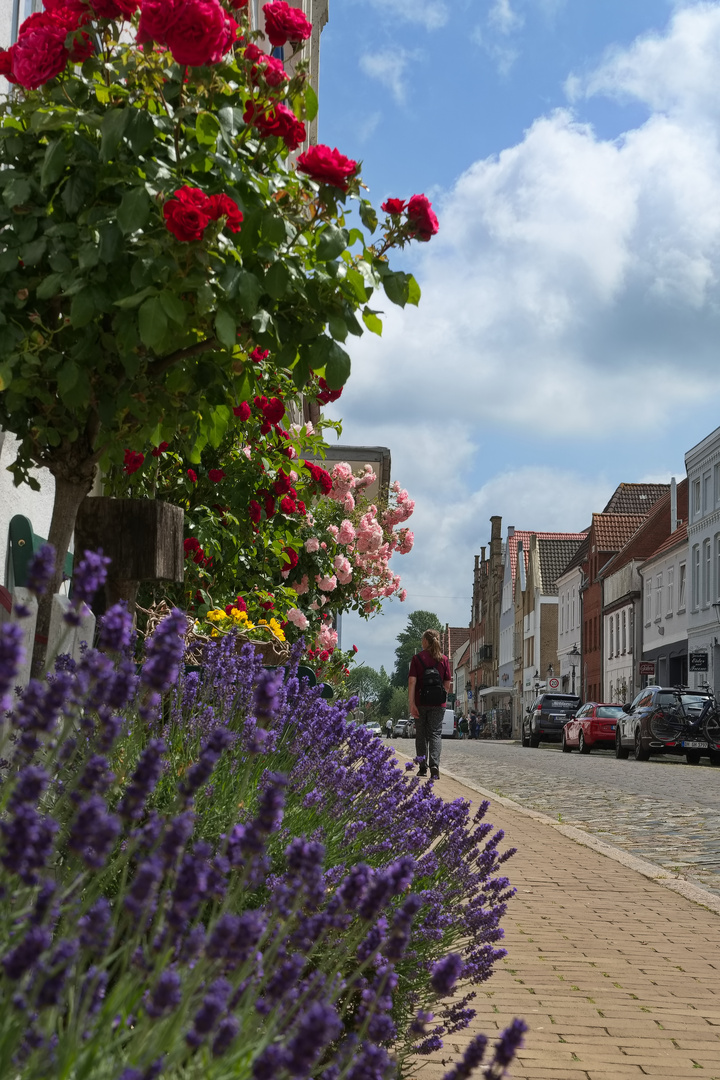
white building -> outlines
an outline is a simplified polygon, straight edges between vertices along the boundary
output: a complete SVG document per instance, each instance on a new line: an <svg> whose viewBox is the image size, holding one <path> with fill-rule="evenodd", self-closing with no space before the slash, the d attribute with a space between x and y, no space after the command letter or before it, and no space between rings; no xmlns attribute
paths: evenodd
<svg viewBox="0 0 720 1080"><path fill-rule="evenodd" d="M687 562L688 548L687 521L677 527L652 556L640 566L643 595L642 659L640 669L643 684L671 685L687 685L688 624L687 619Z"/></svg>
<svg viewBox="0 0 720 1080"><path fill-rule="evenodd" d="M720 692L720 628L718 617L720 608L720 428L719 427L685 455L689 489L687 622L688 626L688 681L690 686L697 687L707 680L716 693Z"/></svg>
<svg viewBox="0 0 720 1080"><path fill-rule="evenodd" d="M587 538L580 546L576 554L564 572L557 580L558 598L558 672L561 682L562 693L581 694L581 654L582 650L581 633L582 618L581 611L581 588L583 581L582 563L587 558L588 544Z"/></svg>

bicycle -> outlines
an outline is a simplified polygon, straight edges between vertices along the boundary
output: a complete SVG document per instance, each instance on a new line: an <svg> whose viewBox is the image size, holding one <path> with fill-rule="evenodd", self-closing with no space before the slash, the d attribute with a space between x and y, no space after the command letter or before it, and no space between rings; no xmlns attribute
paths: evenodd
<svg viewBox="0 0 720 1080"><path fill-rule="evenodd" d="M720 751L720 712L712 690L708 684L703 684L699 689L708 696L698 716L694 718L688 717L682 702L677 706L666 706L659 708L649 721L650 732L656 740L666 743L679 743L686 741L703 739L712 753ZM685 687L677 687L678 692L693 693Z"/></svg>

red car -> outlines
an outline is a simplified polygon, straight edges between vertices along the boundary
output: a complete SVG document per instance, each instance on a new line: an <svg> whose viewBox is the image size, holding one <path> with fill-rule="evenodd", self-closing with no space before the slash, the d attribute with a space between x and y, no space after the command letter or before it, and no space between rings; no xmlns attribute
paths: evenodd
<svg viewBox="0 0 720 1080"><path fill-rule="evenodd" d="M581 754L588 754L594 748L614 748L616 724L617 720L623 713L622 706L614 704L598 703L589 702L582 706L573 718L564 725L561 739L563 752L568 753L576 747Z"/></svg>

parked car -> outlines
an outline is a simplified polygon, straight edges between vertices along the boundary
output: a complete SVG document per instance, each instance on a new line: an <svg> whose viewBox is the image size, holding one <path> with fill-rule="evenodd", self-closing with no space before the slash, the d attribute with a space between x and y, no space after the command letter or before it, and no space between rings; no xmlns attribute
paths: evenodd
<svg viewBox="0 0 720 1080"><path fill-rule="evenodd" d="M679 741L658 739L651 730L651 720L662 710L682 710L689 720L699 715L709 695L707 691L683 689L672 687L649 686L640 692L631 704L623 705L623 712L617 723L616 731L615 754L617 758L626 759L632 750L637 761L647 761L652 753L664 753L684 755L688 764L698 764L702 754L708 754L713 763L720 763L720 755L699 735Z"/></svg>
<svg viewBox="0 0 720 1080"><path fill-rule="evenodd" d="M367 721L363 726L369 731L382 737L383 731L380 724L376 721Z"/></svg>
<svg viewBox="0 0 720 1080"><path fill-rule="evenodd" d="M457 730L454 709L445 709L443 714L442 731L442 738L457 738Z"/></svg>
<svg viewBox="0 0 720 1080"><path fill-rule="evenodd" d="M589 754L593 748L614 748L615 742L616 721L623 713L622 705L616 704L587 702L581 707L573 718L567 721L563 729L561 739L563 753L568 753L577 748L581 754Z"/></svg>
<svg viewBox="0 0 720 1080"><path fill-rule="evenodd" d="M404 738L408 737L407 732L407 728L410 723L410 719L399 719L394 722L393 731L393 737L398 738Z"/></svg>
<svg viewBox="0 0 720 1080"><path fill-rule="evenodd" d="M574 695L545 693L539 696L528 709L522 725L521 742L524 747L538 747L541 741L560 741L564 726L568 719L576 713L581 704L581 699Z"/></svg>
<svg viewBox="0 0 720 1080"><path fill-rule="evenodd" d="M415 739L416 735L416 722L415 718L410 718L408 721L407 731L406 733L407 737L411 739Z"/></svg>

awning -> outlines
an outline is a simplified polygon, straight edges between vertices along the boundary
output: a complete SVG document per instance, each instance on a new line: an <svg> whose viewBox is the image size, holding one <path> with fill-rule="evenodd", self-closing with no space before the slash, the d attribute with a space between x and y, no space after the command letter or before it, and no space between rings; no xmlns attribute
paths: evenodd
<svg viewBox="0 0 720 1080"><path fill-rule="evenodd" d="M503 694L512 696L514 691L510 688L496 686L494 687L486 688L482 689L477 692L477 697L480 698L493 695Z"/></svg>

